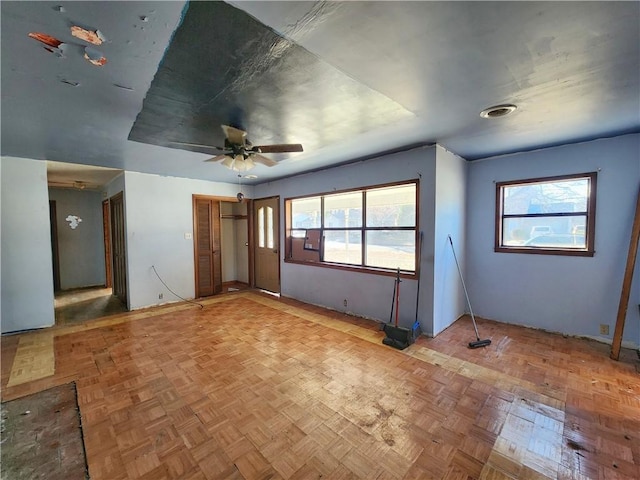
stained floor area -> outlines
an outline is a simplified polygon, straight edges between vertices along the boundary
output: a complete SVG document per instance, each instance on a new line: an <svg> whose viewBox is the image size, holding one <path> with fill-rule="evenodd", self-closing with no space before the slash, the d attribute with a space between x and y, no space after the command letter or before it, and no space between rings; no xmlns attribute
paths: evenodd
<svg viewBox="0 0 640 480"><path fill-rule="evenodd" d="M70 383L7 402L2 404L2 444L1 455L2 461L1 478L8 480L33 480L37 479L58 480L84 480L88 478L77 402L75 385Z"/></svg>
<svg viewBox="0 0 640 480"><path fill-rule="evenodd" d="M619 363L610 359L608 345L482 320L478 323L483 336L493 339L490 347L474 350L465 347L473 339L471 322L464 317L435 339L422 338L403 352L382 345L383 334L375 323L296 302L251 292L235 292L203 300L204 308L181 304L120 315L81 324L2 338L2 399L7 400L76 380L91 479L400 479L603 478L640 479L640 366L636 351L623 350ZM54 368L43 368L54 359Z"/></svg>

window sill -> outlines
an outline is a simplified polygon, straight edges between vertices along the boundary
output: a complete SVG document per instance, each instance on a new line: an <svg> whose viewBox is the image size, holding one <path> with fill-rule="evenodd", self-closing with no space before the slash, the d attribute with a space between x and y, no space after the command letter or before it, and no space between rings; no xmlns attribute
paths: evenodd
<svg viewBox="0 0 640 480"><path fill-rule="evenodd" d="M494 251L497 253L510 253L525 254L548 255L573 256L588 257L592 257L595 255L595 251L572 249L573 250L563 249L546 248L538 247L534 248L514 247L495 247Z"/></svg>
<svg viewBox="0 0 640 480"><path fill-rule="evenodd" d="M322 262L295 260L288 258L283 261L286 263L294 264L317 267L328 268L338 270L377 275L394 277L397 275L397 271L393 270L370 267L362 267L324 262ZM414 272L400 271L400 278L416 279L418 275Z"/></svg>

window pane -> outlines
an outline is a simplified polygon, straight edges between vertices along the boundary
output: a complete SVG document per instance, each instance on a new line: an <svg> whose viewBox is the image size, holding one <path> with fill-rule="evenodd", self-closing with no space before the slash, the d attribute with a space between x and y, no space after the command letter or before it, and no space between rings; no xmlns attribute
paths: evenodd
<svg viewBox="0 0 640 480"><path fill-rule="evenodd" d="M358 265L362 265L362 244L361 231L347 230L341 231L325 231L324 236L324 261L329 262Z"/></svg>
<svg viewBox="0 0 640 480"><path fill-rule="evenodd" d="M589 193L589 179L580 179L562 180L558 181L507 186L503 188L504 198L503 214L508 215L536 214L545 213L586 212Z"/></svg>
<svg viewBox="0 0 640 480"><path fill-rule="evenodd" d="M415 231L381 230L379 231L367 231L366 236L366 266L395 269L399 268L406 271L415 271Z"/></svg>
<svg viewBox="0 0 640 480"><path fill-rule="evenodd" d="M273 224L273 207L266 207L266 224L267 248L274 249Z"/></svg>
<svg viewBox="0 0 640 480"><path fill-rule="evenodd" d="M345 194L327 195L324 199L324 227L329 228L337 228L358 227L362 226L362 192L354 192Z"/></svg>
<svg viewBox="0 0 640 480"><path fill-rule="evenodd" d="M366 215L367 227L414 227L416 224L416 184L405 185L369 190L366 193Z"/></svg>
<svg viewBox="0 0 640 480"><path fill-rule="evenodd" d="M311 197L313 198L296 199L291 202L292 222L291 227L295 229L320 228L321 217L320 214L321 202L320 197Z"/></svg>
<svg viewBox="0 0 640 480"><path fill-rule="evenodd" d="M264 207L260 207L258 210L258 244L260 248L264 248L265 247L264 224Z"/></svg>
<svg viewBox="0 0 640 480"><path fill-rule="evenodd" d="M503 222L503 246L519 246L569 248L586 249L586 223L587 219L585 215L567 217L544 217L506 218Z"/></svg>

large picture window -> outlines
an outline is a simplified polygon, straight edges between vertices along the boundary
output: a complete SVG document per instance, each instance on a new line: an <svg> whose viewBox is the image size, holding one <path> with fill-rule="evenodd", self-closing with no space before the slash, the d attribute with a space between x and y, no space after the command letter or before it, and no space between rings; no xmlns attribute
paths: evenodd
<svg viewBox="0 0 640 480"><path fill-rule="evenodd" d="M412 181L399 184L370 187L285 200L287 243L286 260L316 263L320 265L381 271L395 271L399 268L403 273L414 273L416 269L416 257L418 182Z"/></svg>
<svg viewBox="0 0 640 480"><path fill-rule="evenodd" d="M594 248L596 189L597 173L593 173L532 179L509 182L500 182L496 184L496 212L495 251L501 252L593 256Z"/></svg>

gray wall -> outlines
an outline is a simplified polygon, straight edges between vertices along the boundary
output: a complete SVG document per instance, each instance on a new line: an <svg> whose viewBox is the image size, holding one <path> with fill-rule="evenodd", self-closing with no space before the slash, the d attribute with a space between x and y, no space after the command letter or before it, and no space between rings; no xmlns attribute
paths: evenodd
<svg viewBox="0 0 640 480"><path fill-rule="evenodd" d="M563 333L595 337L605 341L611 341L616 318L640 178L640 134L635 134L472 162L469 167L469 176L467 212L467 284L475 314L503 322L526 325ZM598 170L595 245L595 257L587 257L494 253L495 182L560 175L584 173ZM640 319L638 308L640 301L640 261L636 269L624 333L626 346L640 345ZM599 335L599 324L609 324L610 336Z"/></svg>
<svg viewBox="0 0 640 480"><path fill-rule="evenodd" d="M2 157L0 161L1 211L1 331L7 332L51 326L54 322L53 273L52 266L46 162L10 157Z"/></svg>
<svg viewBox="0 0 640 480"><path fill-rule="evenodd" d="M420 308L418 314L424 333L433 334L433 281L436 151L435 147L425 147L330 169L273 182L254 187L255 199L279 195L281 212L280 239L284 237L284 202L285 198L356 188L420 178L419 226L424 232L424 239L421 271ZM395 278L371 273L354 272L308 265L288 263L283 261L284 248L281 248L281 293L285 296L295 298L303 301L388 322ZM405 279L402 284L400 314L400 325L407 327L414 323L417 281ZM342 306L345 298L348 302L348 308Z"/></svg>
<svg viewBox="0 0 640 480"><path fill-rule="evenodd" d="M189 299L195 297L195 283L192 198L194 194L235 198L238 190L237 184L223 183L130 172L124 172L126 229L127 267L129 298L129 308L132 310L170 301L180 301L163 286L151 267L155 266L157 271L168 286L180 296ZM243 187L247 196L251 197L252 187ZM163 293L164 299L158 300L159 293Z"/></svg>
<svg viewBox="0 0 640 480"><path fill-rule="evenodd" d="M437 145L436 150L434 252L434 277L433 334L436 335L445 329L464 313L466 307L464 301L463 291L448 236L451 236L461 268L464 270L465 262L466 185L468 165L465 160Z"/></svg>
<svg viewBox="0 0 640 480"><path fill-rule="evenodd" d="M49 199L56 202L57 218L58 248L60 267L60 284L62 290L82 287L104 285L105 281L104 244L102 210L102 196L100 192L84 190L55 188L49 188ZM75 229L70 228L70 223L64 219L69 215L79 216L82 220Z"/></svg>

